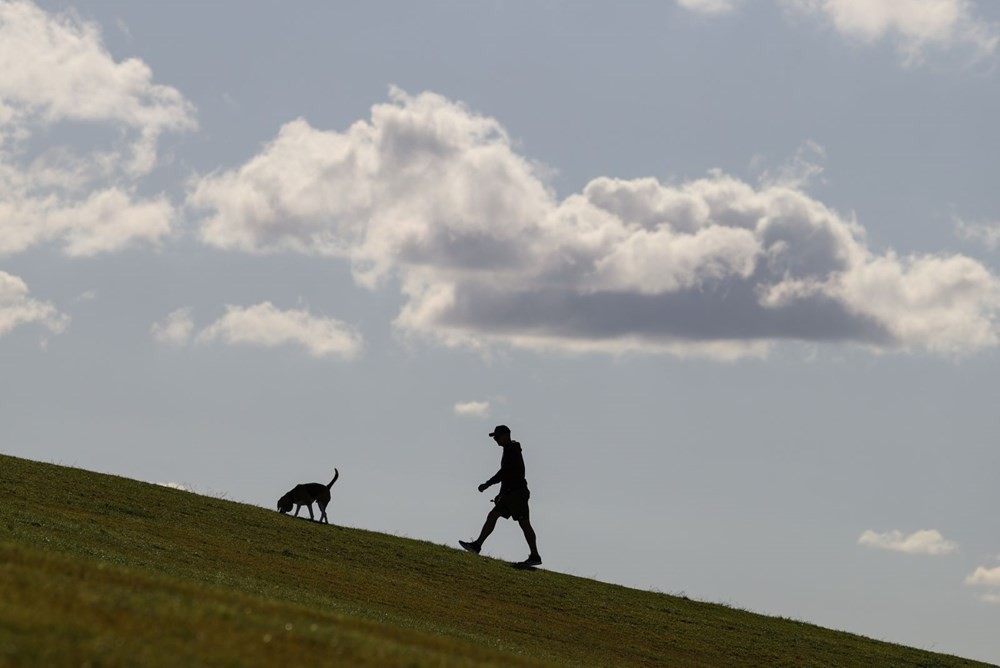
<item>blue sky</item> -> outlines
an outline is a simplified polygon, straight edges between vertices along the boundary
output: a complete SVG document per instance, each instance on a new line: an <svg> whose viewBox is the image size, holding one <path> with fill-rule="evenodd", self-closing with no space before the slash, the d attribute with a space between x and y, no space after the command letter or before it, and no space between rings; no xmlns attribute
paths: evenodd
<svg viewBox="0 0 1000 668"><path fill-rule="evenodd" d="M685 0L674 3L232 3L0 2L0 370L4 452L184 487L266 507L297 482L326 481L340 468L330 521L449 544L476 535L490 503L474 488L496 471L500 454L486 434L501 421L524 446L540 551L553 569L732 605L997 663L1000 602L995 382L997 376L1000 216L996 182L1000 5L962 0ZM489 539L487 554L518 560L526 550L516 526L507 522Z"/></svg>

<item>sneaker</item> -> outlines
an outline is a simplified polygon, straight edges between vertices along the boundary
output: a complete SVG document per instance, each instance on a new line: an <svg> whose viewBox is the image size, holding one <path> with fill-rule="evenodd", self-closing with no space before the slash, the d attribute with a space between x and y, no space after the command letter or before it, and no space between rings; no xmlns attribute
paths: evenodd
<svg viewBox="0 0 1000 668"><path fill-rule="evenodd" d="M481 549L479 545L475 541L470 542L459 540L459 543L461 547L470 552L477 554L479 554Z"/></svg>
<svg viewBox="0 0 1000 668"><path fill-rule="evenodd" d="M542 558L538 555L530 555L525 561L521 562L521 566L537 566L542 564Z"/></svg>

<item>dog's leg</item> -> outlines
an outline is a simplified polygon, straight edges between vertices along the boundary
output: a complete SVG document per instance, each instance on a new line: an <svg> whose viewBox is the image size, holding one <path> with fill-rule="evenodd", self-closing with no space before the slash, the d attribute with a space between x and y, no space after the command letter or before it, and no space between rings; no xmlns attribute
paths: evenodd
<svg viewBox="0 0 1000 668"><path fill-rule="evenodd" d="M306 506L309 512L311 522L312 521L314 521L314 516L312 508L312 503L310 503Z"/></svg>
<svg viewBox="0 0 1000 668"><path fill-rule="evenodd" d="M301 509L301 505L296 505L296 509L294 515L296 517L298 517L300 509Z"/></svg>

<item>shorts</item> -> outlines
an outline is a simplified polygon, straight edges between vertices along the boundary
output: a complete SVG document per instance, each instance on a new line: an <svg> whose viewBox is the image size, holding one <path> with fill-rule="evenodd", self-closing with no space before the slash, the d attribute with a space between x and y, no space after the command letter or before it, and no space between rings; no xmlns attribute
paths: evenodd
<svg viewBox="0 0 1000 668"><path fill-rule="evenodd" d="M501 517L512 519L519 521L529 516L529 509L528 502L530 495L530 491L526 487L501 492L494 500L495 506Z"/></svg>

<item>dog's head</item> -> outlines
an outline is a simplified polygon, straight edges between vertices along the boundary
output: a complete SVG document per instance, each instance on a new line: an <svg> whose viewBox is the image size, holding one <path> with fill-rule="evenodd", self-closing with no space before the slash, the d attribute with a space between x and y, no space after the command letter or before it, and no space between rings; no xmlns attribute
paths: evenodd
<svg viewBox="0 0 1000 668"><path fill-rule="evenodd" d="M277 510L283 514L288 513L292 509L293 503L290 497L290 495L286 494L279 499L277 503Z"/></svg>

